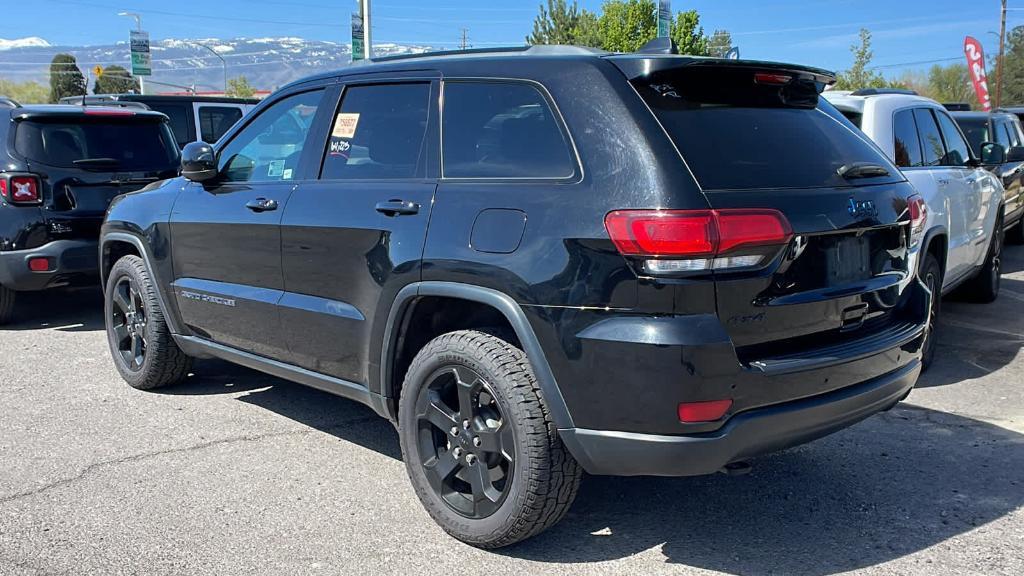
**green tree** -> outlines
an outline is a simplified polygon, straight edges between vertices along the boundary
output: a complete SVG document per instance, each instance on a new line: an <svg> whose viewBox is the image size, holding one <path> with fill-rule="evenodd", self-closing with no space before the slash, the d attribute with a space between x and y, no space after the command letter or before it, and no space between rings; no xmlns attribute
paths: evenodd
<svg viewBox="0 0 1024 576"><path fill-rule="evenodd" d="M81 96L87 94L87 86L86 79L78 67L74 55L62 53L54 56L50 65L50 85L49 102L56 103L62 98L72 96Z"/></svg>
<svg viewBox="0 0 1024 576"><path fill-rule="evenodd" d="M719 29L714 31L708 42L708 55L721 58L726 56L727 53L732 49L733 45L731 34L726 30Z"/></svg>
<svg viewBox="0 0 1024 576"><path fill-rule="evenodd" d="M1004 64L1002 98L1000 105L1007 106L1024 104L1024 26L1019 26L1012 29L1008 35ZM994 97L996 91L995 76L990 73L989 78L990 88Z"/></svg>
<svg viewBox="0 0 1024 576"><path fill-rule="evenodd" d="M964 102L969 103L974 107L979 106L967 65L962 62L948 66L934 65L928 72L927 90L923 94L942 103L957 103Z"/></svg>
<svg viewBox="0 0 1024 576"><path fill-rule="evenodd" d="M245 76L240 76L228 80L228 87L226 92L226 96L240 98L251 98L255 96L256 90L249 82Z"/></svg>
<svg viewBox="0 0 1024 576"><path fill-rule="evenodd" d="M40 83L32 81L18 82L0 78L0 95L6 96L11 98L22 104L30 104L47 103L50 98L50 91L48 87Z"/></svg>
<svg viewBox="0 0 1024 576"><path fill-rule="evenodd" d="M580 9L575 0L570 5L564 0L548 0L546 8L543 4L539 8L539 13L534 22L533 32L527 38L527 43L532 45L549 44L600 46L600 37L598 33L596 15L584 9Z"/></svg>
<svg viewBox="0 0 1024 576"><path fill-rule="evenodd" d="M93 94L113 94L136 93L140 92L139 84L137 79L133 77L129 71L123 67L116 65L111 65L104 68L102 74L94 81Z"/></svg>
<svg viewBox="0 0 1024 576"><path fill-rule="evenodd" d="M710 42L703 29L700 25L700 17L696 9L677 13L671 28L670 36L677 45L680 54L706 56L710 54Z"/></svg>
<svg viewBox="0 0 1024 576"><path fill-rule="evenodd" d="M854 62L851 68L839 74L835 89L840 90L855 90L865 88L875 88L900 87L898 83L889 81L881 74L871 68L870 64L873 58L873 52L871 48L871 32L863 27L860 31L860 39L859 44L852 45L850 49L854 57Z"/></svg>

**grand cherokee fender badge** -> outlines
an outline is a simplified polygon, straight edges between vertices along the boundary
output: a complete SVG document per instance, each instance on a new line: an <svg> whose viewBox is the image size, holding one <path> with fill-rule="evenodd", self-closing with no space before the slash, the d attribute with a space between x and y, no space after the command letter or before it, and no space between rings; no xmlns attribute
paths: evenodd
<svg viewBox="0 0 1024 576"><path fill-rule="evenodd" d="M235 307L237 302L233 299L224 298L185 290L180 291L181 297L190 300L215 304L231 307Z"/></svg>

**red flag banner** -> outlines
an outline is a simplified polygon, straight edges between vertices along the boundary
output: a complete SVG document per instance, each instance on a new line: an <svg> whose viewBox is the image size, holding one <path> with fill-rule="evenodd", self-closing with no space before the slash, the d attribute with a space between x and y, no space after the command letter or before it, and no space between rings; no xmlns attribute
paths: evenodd
<svg viewBox="0 0 1024 576"><path fill-rule="evenodd" d="M974 38L969 36L965 38L964 50L967 60L969 72L979 102L984 111L991 111L992 107L987 81L984 56L983 50L981 44Z"/></svg>

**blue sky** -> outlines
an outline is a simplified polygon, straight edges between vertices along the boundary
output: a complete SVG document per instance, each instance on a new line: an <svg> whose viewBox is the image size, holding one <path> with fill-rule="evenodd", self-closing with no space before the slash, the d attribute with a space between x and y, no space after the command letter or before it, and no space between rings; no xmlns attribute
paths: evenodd
<svg viewBox="0 0 1024 576"><path fill-rule="evenodd" d="M961 58L964 35L977 36L991 53L997 48L996 37L987 32L998 30L998 0L963 2L951 0L674 0L673 10L698 9L707 32L720 27L730 30L744 58L771 59L799 62L839 70L850 65L849 49L862 25L874 33L875 64L890 76L907 69L926 68L931 61ZM290 36L344 42L349 42L349 17L355 0L311 0L192 0L119 2L115 0L4 0L4 22L19 24L5 27L0 37L40 36L55 44L103 44L125 39L131 20L115 16L120 9L143 13L143 24L154 39L167 38ZM374 0L375 41L425 44L450 47L456 43L463 27L469 29L470 42L479 47L521 43L530 30L540 0ZM1010 12L1009 25L1024 24L1024 10ZM597 11L603 0L580 0L580 5ZM1024 9L1024 0L1010 1L1011 6L1017 2Z"/></svg>

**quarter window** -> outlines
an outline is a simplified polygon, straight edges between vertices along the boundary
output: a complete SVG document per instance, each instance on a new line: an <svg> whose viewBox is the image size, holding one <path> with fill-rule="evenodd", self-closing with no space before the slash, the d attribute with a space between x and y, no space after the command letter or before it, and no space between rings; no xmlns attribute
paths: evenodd
<svg viewBox="0 0 1024 576"><path fill-rule="evenodd" d="M232 182L253 182L290 180L295 178L305 143L323 93L322 89L289 96L271 105L260 113L221 150L221 163L220 170L226 180Z"/></svg>
<svg viewBox="0 0 1024 576"><path fill-rule="evenodd" d="M523 83L501 82L447 82L444 91L443 148L443 174L449 178L525 178L554 179L571 177L575 171L569 145L546 99L536 87Z"/></svg>
<svg viewBox="0 0 1024 576"><path fill-rule="evenodd" d="M341 105L333 121L329 142L324 157L321 178L327 180L364 179L391 179L412 178L417 175L424 144L429 114L430 83L410 83L348 87L345 91Z"/></svg>
<svg viewBox="0 0 1024 576"><path fill-rule="evenodd" d="M921 143L923 155L923 166L940 166L945 155L945 149L941 135L933 114L929 109L924 108L914 109L914 114Z"/></svg>
<svg viewBox="0 0 1024 576"><path fill-rule="evenodd" d="M965 166L971 157L968 145L954 121L945 112L936 112L946 146L947 154L944 156L942 164L946 166Z"/></svg>
<svg viewBox="0 0 1024 576"><path fill-rule="evenodd" d="M201 106L198 111L201 139L206 142L211 143L215 142L228 131L229 128L242 118L242 110L236 107L227 107Z"/></svg>
<svg viewBox="0 0 1024 576"><path fill-rule="evenodd" d="M898 167L916 167L921 166L923 162L920 138L918 133L913 110L904 110L896 113L894 118L895 154L895 160Z"/></svg>

